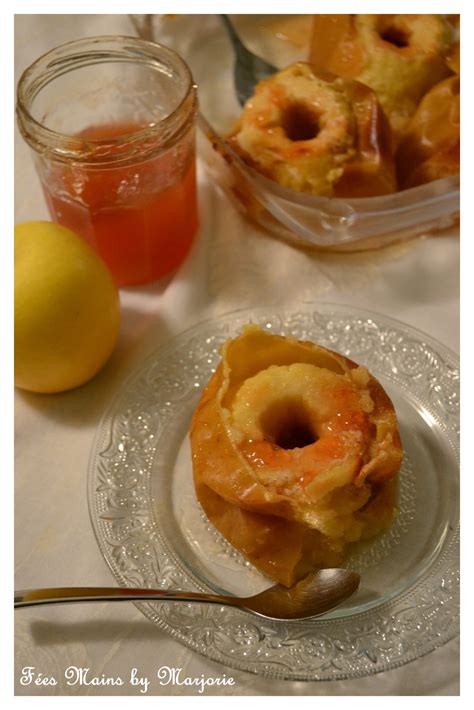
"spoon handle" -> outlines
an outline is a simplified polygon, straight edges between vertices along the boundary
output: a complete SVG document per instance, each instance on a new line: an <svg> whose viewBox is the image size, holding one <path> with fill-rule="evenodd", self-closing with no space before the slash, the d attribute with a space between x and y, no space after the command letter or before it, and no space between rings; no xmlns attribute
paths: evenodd
<svg viewBox="0 0 474 710"><path fill-rule="evenodd" d="M104 587L67 587L62 588L46 588L14 591L14 607L17 608L40 605L79 602L122 601L145 601L156 600L198 602L236 606L240 606L242 602L241 598L193 592L184 592L173 590L141 589L131 588Z"/></svg>

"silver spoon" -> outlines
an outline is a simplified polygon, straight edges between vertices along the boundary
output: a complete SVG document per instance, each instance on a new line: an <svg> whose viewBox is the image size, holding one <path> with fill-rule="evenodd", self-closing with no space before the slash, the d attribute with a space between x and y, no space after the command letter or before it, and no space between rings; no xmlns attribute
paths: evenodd
<svg viewBox="0 0 474 710"><path fill-rule="evenodd" d="M240 39L232 23L227 15L219 15L226 29L233 46L235 55L234 72L234 80L237 96L240 104L243 105L253 93L256 85L260 80L264 79L277 72L278 70L275 66L255 55L246 48Z"/></svg>
<svg viewBox="0 0 474 710"><path fill-rule="evenodd" d="M303 619L321 615L340 604L357 590L360 580L359 574L343 569L324 569L312 573L289 589L279 584L256 595L244 598L211 594L169 590L99 587L48 588L16 591L14 599L15 608L49 604L77 602L118 601L177 601L206 603L233 606L269 619Z"/></svg>

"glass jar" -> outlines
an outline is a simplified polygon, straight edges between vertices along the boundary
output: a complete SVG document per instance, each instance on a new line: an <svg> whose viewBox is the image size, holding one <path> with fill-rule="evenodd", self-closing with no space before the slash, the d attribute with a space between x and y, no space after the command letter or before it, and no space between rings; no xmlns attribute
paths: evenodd
<svg viewBox="0 0 474 710"><path fill-rule="evenodd" d="M197 109L197 92L189 68L175 52L157 44L130 37L103 36L77 40L53 49L33 63L23 74L18 84L17 115L20 130L33 151L37 170L52 219L70 228L83 237L105 261L119 286L142 284L153 281L177 268L189 251L198 226L195 163L195 124Z"/></svg>

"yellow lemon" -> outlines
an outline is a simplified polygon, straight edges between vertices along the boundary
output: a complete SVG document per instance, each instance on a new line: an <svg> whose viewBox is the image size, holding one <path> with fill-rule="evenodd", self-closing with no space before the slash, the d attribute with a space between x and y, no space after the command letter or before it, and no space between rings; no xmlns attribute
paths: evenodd
<svg viewBox="0 0 474 710"><path fill-rule="evenodd" d="M45 393L61 392L81 385L93 377L109 358L117 340L120 317L118 292L105 265L86 243L68 228L46 221L36 221L15 225L15 386L29 391Z"/></svg>

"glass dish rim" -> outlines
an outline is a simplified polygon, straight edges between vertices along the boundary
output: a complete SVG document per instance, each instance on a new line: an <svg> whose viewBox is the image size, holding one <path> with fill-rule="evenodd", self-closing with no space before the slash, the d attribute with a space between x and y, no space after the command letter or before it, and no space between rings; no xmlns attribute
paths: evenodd
<svg viewBox="0 0 474 710"><path fill-rule="evenodd" d="M386 662L380 667L363 668L320 677L281 672L246 666L239 657L232 661L215 648L210 654L203 650L202 646L163 619L151 603L137 603L136 605L144 615L178 642L211 660L232 668L266 677L291 680L316 681L339 680L364 677L396 668L404 665L440 647L457 636L459 631L447 632L440 642L438 633L437 639L425 644L424 649L411 651L402 658ZM98 446L103 425L109 420L114 408L127 389L138 377L139 373L145 371L147 364L156 359L157 348L153 352L149 353L120 384L110 401L96 430L89 459L88 482L88 504L90 519L99 549L114 578L125 584L123 577L110 558L93 508L95 504L93 487L95 476L95 456L100 453ZM369 320L374 318L383 324L397 326L407 334L421 337L422 341L435 348L438 353L459 364L459 357L455 351L421 330L402 321L373 310L359 308L338 303L305 301L298 305L306 312L330 312L336 315L364 317ZM296 307L278 306L272 305L232 310L198 322L176 334L159 347L160 358L164 358L176 348L180 340L186 340L193 332L211 325L215 322L244 316L284 317L296 312ZM457 546L459 538L459 519L455 529L438 557L415 584L417 589L425 587L431 576ZM350 620L362 618L393 603L396 599L390 599L374 609L358 612L349 617ZM312 622L340 626L348 621L347 617L323 619ZM409 587L396 598L402 599L408 596L414 591ZM151 491L151 482L147 481L148 496ZM458 446L454 452L459 460Z"/></svg>
<svg viewBox="0 0 474 710"><path fill-rule="evenodd" d="M337 212L344 208L352 208L348 213L341 216L348 216L352 213L362 216L389 216L393 214L401 215L405 212L409 212L416 208L427 208L434 202L439 203L440 199L448 200L460 199L460 174L438 179L424 184L385 195L354 198L334 197L327 197L296 191L283 186L261 174L242 159L227 140L215 130L209 120L203 113L199 111L198 118L198 124L205 137L212 142L216 141L238 167L240 171L244 173L258 186L260 190L299 207L311 208L317 211L326 213ZM396 204L406 200L406 204Z"/></svg>

